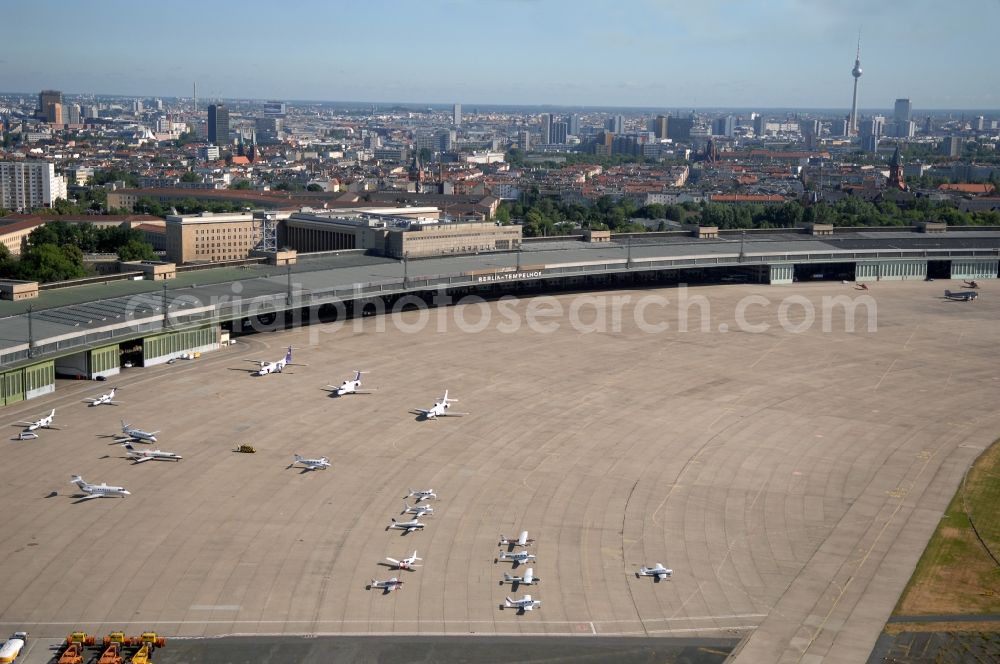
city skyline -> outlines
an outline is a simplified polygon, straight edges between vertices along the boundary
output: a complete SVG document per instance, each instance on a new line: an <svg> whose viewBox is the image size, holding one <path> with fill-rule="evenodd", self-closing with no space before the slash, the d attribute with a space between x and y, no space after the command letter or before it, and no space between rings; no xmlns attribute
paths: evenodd
<svg viewBox="0 0 1000 664"><path fill-rule="evenodd" d="M1000 16L1000 3L979 4L979 20L969 20L968 12L941 15L929 0L919 0L889 7L851 0L832 6L806 0L737 3L715 0L694 6L649 0L607 4L493 0L481 3L434 0L418 7L393 0L374 7L352 7L348 16L341 7L309 2L285 14L260 1L199 6L195 22L184 1L172 13L113 0L48 25L43 50L22 31L8 36L8 47L0 58L9 92L52 88L74 93L188 97L196 81L201 99L279 99L440 104L702 108L849 108L858 28L863 30L864 77L859 92L859 110L892 108L894 98L911 98L918 109L990 110L1000 108L1000 72L975 65L990 60L990 28ZM47 0L29 7L18 5L8 10L11 25L25 25L38 13L67 11L65 5ZM203 23L227 28L206 36L196 29Z"/></svg>

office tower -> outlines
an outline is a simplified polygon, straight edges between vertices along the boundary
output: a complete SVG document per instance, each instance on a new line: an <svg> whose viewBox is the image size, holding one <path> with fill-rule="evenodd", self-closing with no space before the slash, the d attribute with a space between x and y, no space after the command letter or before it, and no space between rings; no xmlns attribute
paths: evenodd
<svg viewBox="0 0 1000 664"><path fill-rule="evenodd" d="M617 135L624 133L625 129L624 128L625 123L624 116L620 114L618 114L609 118L606 122L605 126L608 131Z"/></svg>
<svg viewBox="0 0 1000 664"><path fill-rule="evenodd" d="M883 136L884 124L885 118L881 116L875 116L873 117L862 121L859 125L859 135L863 136L868 135L879 137Z"/></svg>
<svg viewBox="0 0 1000 664"><path fill-rule="evenodd" d="M933 134L933 123L930 115L925 117L923 132L927 134Z"/></svg>
<svg viewBox="0 0 1000 664"><path fill-rule="evenodd" d="M941 154L952 158L957 157L961 154L962 146L962 141L961 137L955 136L948 136L950 137L945 137L941 145L940 152Z"/></svg>
<svg viewBox="0 0 1000 664"><path fill-rule="evenodd" d="M849 136L850 126L849 119L835 120L831 125L831 134L837 136Z"/></svg>
<svg viewBox="0 0 1000 664"><path fill-rule="evenodd" d="M81 124L81 105L73 103L75 104L70 104L64 105L65 117L66 124Z"/></svg>
<svg viewBox="0 0 1000 664"><path fill-rule="evenodd" d="M162 111L163 109L163 103L162 99L156 98L153 101L153 105L156 111Z"/></svg>
<svg viewBox="0 0 1000 664"><path fill-rule="evenodd" d="M668 118L662 115L658 115L653 122L653 130L656 138L661 139L667 138L668 128Z"/></svg>
<svg viewBox="0 0 1000 664"><path fill-rule="evenodd" d="M456 127L460 127L462 122L462 109L461 104L455 103L453 107L453 125Z"/></svg>
<svg viewBox="0 0 1000 664"><path fill-rule="evenodd" d="M551 142L551 134L552 116L549 112L542 115L541 132L541 142L544 146Z"/></svg>
<svg viewBox="0 0 1000 664"><path fill-rule="evenodd" d="M279 101L266 101L263 106L263 114L269 116L285 116L287 111L287 107L286 103Z"/></svg>
<svg viewBox="0 0 1000 664"><path fill-rule="evenodd" d="M132 113L136 115L143 113L144 107L142 100L133 100L132 105Z"/></svg>
<svg viewBox="0 0 1000 664"><path fill-rule="evenodd" d="M552 123L550 129L550 139L552 144L564 144L567 142L568 124L560 121Z"/></svg>
<svg viewBox="0 0 1000 664"><path fill-rule="evenodd" d="M854 79L853 94L851 110L849 118L848 135L856 135L858 132L857 96L858 88L858 82L862 74L862 70L860 60L860 34L859 34L856 58L855 64L851 72Z"/></svg>
<svg viewBox="0 0 1000 664"><path fill-rule="evenodd" d="M975 118L972 124L975 131L985 131L985 117L980 115Z"/></svg>
<svg viewBox="0 0 1000 664"><path fill-rule="evenodd" d="M45 115L45 121L49 123L58 124L64 124L63 111L63 103L49 103L46 108Z"/></svg>
<svg viewBox="0 0 1000 664"><path fill-rule="evenodd" d="M763 115L758 114L753 121L753 128L755 136L759 138L764 136L766 125L766 123Z"/></svg>
<svg viewBox="0 0 1000 664"><path fill-rule="evenodd" d="M876 153L878 148L878 136L871 134L861 134L861 149L866 152Z"/></svg>
<svg viewBox="0 0 1000 664"><path fill-rule="evenodd" d="M208 106L208 142L214 145L223 146L229 144L229 113L227 107L222 104L213 104Z"/></svg>
<svg viewBox="0 0 1000 664"><path fill-rule="evenodd" d="M815 119L811 120L805 120L800 123L801 133L805 135L819 136L821 131L820 121Z"/></svg>
<svg viewBox="0 0 1000 664"><path fill-rule="evenodd" d="M0 162L0 207L19 211L23 211L39 207L49 207L59 198L67 198L67 187L65 178L55 175L54 164L47 162L19 161L15 162Z"/></svg>
<svg viewBox="0 0 1000 664"><path fill-rule="evenodd" d="M731 116L724 116L726 117L717 118L713 123L713 127L712 134L716 136L732 137L734 135L735 119Z"/></svg>
<svg viewBox="0 0 1000 664"><path fill-rule="evenodd" d="M42 90L39 95L39 106L35 116L40 119L52 122L49 118L50 114L49 106L54 104L58 105L62 105L62 92L54 90Z"/></svg>
<svg viewBox="0 0 1000 664"><path fill-rule="evenodd" d="M668 117L667 133L667 137L675 141L681 141L690 140L691 136L691 131L693 127L694 120L690 118Z"/></svg>
<svg viewBox="0 0 1000 664"><path fill-rule="evenodd" d="M909 122L911 118L912 107L909 99L895 99L894 112L893 120L897 123Z"/></svg>
<svg viewBox="0 0 1000 664"><path fill-rule="evenodd" d="M570 135L577 136L579 135L580 128L579 125L579 115L574 113L569 115L567 119L567 123L568 125L567 130Z"/></svg>
<svg viewBox="0 0 1000 664"><path fill-rule="evenodd" d="M280 117L272 116L255 118L255 127L257 142L263 145L275 144L281 142L282 120Z"/></svg>
<svg viewBox="0 0 1000 664"><path fill-rule="evenodd" d="M519 146L522 151L526 152L530 151L530 131L526 130L520 130L518 138L518 142Z"/></svg>

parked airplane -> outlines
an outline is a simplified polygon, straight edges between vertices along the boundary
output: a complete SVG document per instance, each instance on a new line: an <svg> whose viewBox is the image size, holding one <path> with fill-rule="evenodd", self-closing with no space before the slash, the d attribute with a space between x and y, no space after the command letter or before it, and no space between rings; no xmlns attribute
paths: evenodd
<svg viewBox="0 0 1000 664"><path fill-rule="evenodd" d="M156 435L159 431L148 432L137 428L130 425L121 419L123 437L115 441L118 442L132 442L153 443L157 442Z"/></svg>
<svg viewBox="0 0 1000 664"><path fill-rule="evenodd" d="M535 540L528 537L528 531L522 531L517 539L513 539L507 538L502 535L500 537L499 546L508 546L508 551L512 551L516 547L526 547L531 545Z"/></svg>
<svg viewBox="0 0 1000 664"><path fill-rule="evenodd" d="M22 421L15 423L15 426L24 426L26 431L34 431L41 428L57 429L58 427L53 426L55 409L52 409L49 415L46 416L34 421Z"/></svg>
<svg viewBox="0 0 1000 664"><path fill-rule="evenodd" d="M504 573L503 578L500 582L501 587L504 583L508 583L512 584L512 590L516 591L520 584L531 585L536 584L541 580L533 575L533 568L528 567L523 577Z"/></svg>
<svg viewBox="0 0 1000 664"><path fill-rule="evenodd" d="M423 565L413 564L417 561L422 560L422 558L417 557L417 552L415 549L411 556L398 560L390 557L386 557L386 560L390 562L396 568L402 570L412 570Z"/></svg>
<svg viewBox="0 0 1000 664"><path fill-rule="evenodd" d="M114 486L110 486L105 483L98 485L87 483L78 475L73 475L71 479L71 483L76 484L83 493L86 494L82 500L106 497L123 497L131 494L122 487Z"/></svg>
<svg viewBox="0 0 1000 664"><path fill-rule="evenodd" d="M290 345L283 359L272 362L251 360L247 360L256 363L260 366L253 374L259 376L263 376L272 373L282 373L285 366L307 366L302 364L297 364L292 362L292 348Z"/></svg>
<svg viewBox="0 0 1000 664"><path fill-rule="evenodd" d="M460 417L469 413L447 412L452 402L457 402L457 399L452 399L448 397L447 389L440 401L436 402L432 408L426 410L417 408L414 412L421 414L428 420L447 416Z"/></svg>
<svg viewBox="0 0 1000 664"><path fill-rule="evenodd" d="M89 404L89 406L96 406L104 404L113 405L120 405L120 402L115 402L114 399L117 387L113 387L111 391L96 398L88 398L83 401Z"/></svg>
<svg viewBox="0 0 1000 664"><path fill-rule="evenodd" d="M945 289L945 296L946 298L958 301L971 301L978 298L978 291L962 291L956 292Z"/></svg>
<svg viewBox="0 0 1000 664"><path fill-rule="evenodd" d="M398 521L394 518L392 518L392 524L386 527L386 530L393 529L399 529L404 530L404 535L416 530L420 530L424 528L425 524L421 523L418 519L413 519L409 521Z"/></svg>
<svg viewBox="0 0 1000 664"><path fill-rule="evenodd" d="M525 611L530 611L536 608L540 608L541 604L541 600L533 600L531 595L525 595L522 599L516 600L511 599L509 596L505 598L505 604L500 606L500 609L509 608L517 608L519 615Z"/></svg>
<svg viewBox="0 0 1000 664"><path fill-rule="evenodd" d="M653 576L656 582L666 579L670 579L672 576L672 570L664 567L661 563L657 563L654 567L648 567L642 566L638 572L636 572L636 577L638 578L642 576Z"/></svg>
<svg viewBox="0 0 1000 664"><path fill-rule="evenodd" d="M329 468L331 464L327 457L323 457L315 459L307 459L295 454L293 463L289 465L289 469L297 463L301 463L303 465L305 470L316 470Z"/></svg>
<svg viewBox="0 0 1000 664"><path fill-rule="evenodd" d="M432 489L422 490L414 490L410 487L408 495L403 498L415 496L416 498L416 502L432 498L437 499L437 495Z"/></svg>
<svg viewBox="0 0 1000 664"><path fill-rule="evenodd" d="M364 372L359 370L355 370L354 378L350 380L344 380L340 386L327 385L326 388L331 390L338 396L343 396L349 394L369 394L378 388L369 388L362 390L361 376L369 372Z"/></svg>
<svg viewBox="0 0 1000 664"><path fill-rule="evenodd" d="M525 551L521 551L514 553L509 553L504 551L500 551L495 559L495 563L502 561L510 561L514 563L514 567L516 567L520 564L528 562L536 559L536 556Z"/></svg>
<svg viewBox="0 0 1000 664"><path fill-rule="evenodd" d="M129 441L122 444L126 451L126 456L136 464L151 460L170 460L177 461L182 459L182 456L171 452L167 452L159 450L136 450Z"/></svg>
<svg viewBox="0 0 1000 664"><path fill-rule="evenodd" d="M408 513L416 515L416 519L426 515L433 515L433 508L428 506L415 505L411 507L404 501L404 509L400 514L406 514Z"/></svg>
<svg viewBox="0 0 1000 664"><path fill-rule="evenodd" d="M367 589L383 589L383 594L389 594L391 591L401 589L401 587L404 582L395 577L394 577L384 581L380 581L372 579Z"/></svg>
<svg viewBox="0 0 1000 664"><path fill-rule="evenodd" d="M964 280L964 284L963 287L975 289L979 287L977 281L973 280L972 281L966 280Z"/></svg>

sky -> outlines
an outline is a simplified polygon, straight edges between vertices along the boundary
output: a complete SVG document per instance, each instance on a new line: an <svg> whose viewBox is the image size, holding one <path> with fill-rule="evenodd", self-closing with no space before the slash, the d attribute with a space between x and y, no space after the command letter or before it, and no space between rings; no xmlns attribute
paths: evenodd
<svg viewBox="0 0 1000 664"><path fill-rule="evenodd" d="M34 92L49 88L65 92L144 96L189 96L196 81L199 99L263 99L435 103L649 107L676 109L701 107L780 108L846 108L850 106L853 67L859 29L862 41L859 107L889 109L897 97L911 98L914 109L1000 109L1000 61L996 28L1000 21L1000 0L636 0L288 0L216 0L157 2L110 0L82 3L35 0L6 4L0 49L0 92Z"/></svg>

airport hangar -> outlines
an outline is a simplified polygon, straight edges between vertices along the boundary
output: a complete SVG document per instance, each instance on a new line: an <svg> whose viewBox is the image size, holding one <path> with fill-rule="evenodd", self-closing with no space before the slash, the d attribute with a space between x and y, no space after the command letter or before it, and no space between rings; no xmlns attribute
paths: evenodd
<svg viewBox="0 0 1000 664"><path fill-rule="evenodd" d="M909 230L812 228L741 232L696 231L617 236L603 234L581 239L552 238L521 243L521 250L406 260L368 255L362 250L272 254L272 263L232 267L196 266L190 271L176 273L171 265L141 264L144 280L109 281L58 290L42 290L37 299L0 302L0 406L54 392L56 376L94 379L116 375L126 360L139 367L160 364L187 353L215 350L231 336L290 321L307 324L318 316L361 315L389 310L406 295L430 302L441 292L456 301L467 294L488 298L508 294L539 294L549 292L736 281L771 284L822 279L857 281L947 279L997 279L1000 259L1000 230L944 229L943 225L931 224ZM2 285L5 298L17 297L18 283Z"/></svg>

